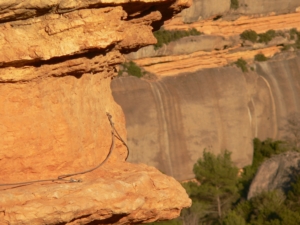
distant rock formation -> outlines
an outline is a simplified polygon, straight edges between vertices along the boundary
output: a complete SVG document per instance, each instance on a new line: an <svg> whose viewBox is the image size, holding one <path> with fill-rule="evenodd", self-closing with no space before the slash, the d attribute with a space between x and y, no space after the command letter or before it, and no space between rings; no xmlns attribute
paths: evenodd
<svg viewBox="0 0 300 225"><path fill-rule="evenodd" d="M185 23L192 23L206 19L211 18L220 18L224 17L229 19L233 17L229 16L227 15L267 15L272 13L275 14L291 13L299 10L300 4L300 0L288 0L283 2L279 0L237 0L237 9L231 9L231 0L212 0L208 1L198 0L193 0L193 4L190 8L186 9L181 12L180 16L176 16Z"/></svg>
<svg viewBox="0 0 300 225"><path fill-rule="evenodd" d="M1 48L0 63L0 164L1 171L0 186L0 224L71 224L110 223L123 224L143 222L174 218L179 215L181 208L190 206L190 200L181 185L153 168L142 165L133 165L124 162L128 152L125 147L117 138L112 140L112 129L107 113L111 115L115 127L120 135L126 140L125 118L121 107L113 100L110 87L111 80L116 74L116 66L124 61L123 52L127 53L156 42L151 30L190 4L188 0L168 1L143 0L132 3L128 0L114 1L89 0L75 1L53 0L0 1L0 44ZM103 167L90 173L71 176L71 180L55 180L59 175L80 172L93 168L105 159L112 148L112 155ZM23 182L48 179L53 181L29 185L24 184L8 185L2 184Z"/></svg>
<svg viewBox="0 0 300 225"><path fill-rule="evenodd" d="M300 168L300 153L296 152L287 152L282 154L275 156L265 161L259 168L250 186L247 198L249 199L263 192L274 190L278 189L284 192L288 191L291 183L295 177L296 174L299 174Z"/></svg>
<svg viewBox="0 0 300 225"><path fill-rule="evenodd" d="M182 19L184 23L190 23L205 19L209 17L213 17L218 15L222 15L229 11L230 9L230 0L212 0L208 1L198 0L193 0L193 5L187 9L183 10L181 13Z"/></svg>
<svg viewBox="0 0 300 225"><path fill-rule="evenodd" d="M290 114L300 111L300 102L299 71L300 55L296 50L298 45L296 39L292 34L296 30L300 31L300 1L292 0L285 2L274 0L251 1L245 0L239 0L237 9L230 8L231 1L202 1L194 0L192 7L185 10L164 23L164 30L188 30L193 28L201 32L201 36L190 36L165 44L160 48L156 49L151 45L126 55L126 60L132 60L146 72L147 76L141 80L130 77L123 77L112 82L113 96L123 109L125 113L129 144L134 151L129 160L133 162L142 162L155 166L167 174L171 175L180 180L193 178L192 168L197 159L202 156L204 148L217 154L226 149L233 152L232 157L237 166L242 167L251 163L253 151L252 141L255 136L261 139L284 137L283 129ZM241 38L240 34L250 29L263 36L270 30L275 34L269 41L252 42ZM248 72L244 73L239 69L235 68L236 62L241 58L248 63ZM268 61L257 63L256 55L263 55Z"/></svg>
<svg viewBox="0 0 300 225"><path fill-rule="evenodd" d="M142 162L157 167L166 174L171 175L180 180L186 180L194 177L192 170L193 165L205 149L217 154L226 149L232 152L233 161L240 167L251 164L253 152L252 139L257 137L263 140L267 138L282 138L285 134L282 130L290 113L299 111L300 99L300 79L299 74L300 56L292 53L287 53L278 58L252 65L254 70L244 74L239 68L231 66L221 68L205 69L190 73L186 72L176 76L164 76L154 81L143 80L133 77L126 77L113 80L111 85L115 101L121 105L125 114L129 145L132 151L128 161L135 162Z"/></svg>

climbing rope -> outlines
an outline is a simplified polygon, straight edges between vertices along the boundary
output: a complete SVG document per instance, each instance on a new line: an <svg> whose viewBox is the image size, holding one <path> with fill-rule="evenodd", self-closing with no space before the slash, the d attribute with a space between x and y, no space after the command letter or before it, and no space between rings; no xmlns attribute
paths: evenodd
<svg viewBox="0 0 300 225"><path fill-rule="evenodd" d="M68 174L61 175L59 176L55 179L51 179L35 180L31 181L14 183L10 183L0 184L0 188L2 186L20 186L29 185L34 183L47 182L53 182L57 181L61 182L62 181L70 183L79 182L83 182L79 179L75 179L71 178L68 180L64 179L70 177L77 175L85 174L93 171L97 169L103 165L109 158L110 157L115 146L115 140L114 138L116 137L126 146L127 150L127 155L125 160L127 160L127 159L129 155L129 148L125 141L123 140L117 131L112 120L112 116L108 113L106 113L110 123L112 129L111 131L112 137L112 141L111 146L109 150L109 152L105 159L99 164L91 169L80 172Z"/></svg>

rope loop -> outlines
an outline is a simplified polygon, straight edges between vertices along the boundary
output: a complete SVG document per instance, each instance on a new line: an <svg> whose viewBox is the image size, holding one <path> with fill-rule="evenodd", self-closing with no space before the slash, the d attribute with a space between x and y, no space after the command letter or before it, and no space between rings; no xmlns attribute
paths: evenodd
<svg viewBox="0 0 300 225"><path fill-rule="evenodd" d="M77 179L71 178L74 176L88 173L93 171L99 168L100 167L108 160L112 153L115 146L115 137L116 137L126 146L127 150L127 156L125 160L126 161L129 155L129 148L125 141L124 141L118 133L114 126L114 124L112 120L112 116L107 111L106 114L110 123L111 127L112 142L108 153L105 159L101 163L94 167L90 169L80 172L73 173L60 175L55 179L50 179L36 180L24 182L10 183L8 183L0 184L0 188L2 186L23 186L41 182L53 182L57 181L61 182L62 181L70 183L79 183L83 181L81 179ZM70 178L68 177L72 177L68 180L66 180L66 178Z"/></svg>

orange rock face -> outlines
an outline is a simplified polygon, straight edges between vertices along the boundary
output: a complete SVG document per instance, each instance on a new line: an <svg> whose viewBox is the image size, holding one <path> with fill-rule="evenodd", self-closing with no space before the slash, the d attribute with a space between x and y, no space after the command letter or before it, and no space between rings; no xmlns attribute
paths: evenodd
<svg viewBox="0 0 300 225"><path fill-rule="evenodd" d="M141 66L149 72L153 73L158 76L172 76L178 74L189 72L194 72L201 69L210 68L222 67L234 62L241 57L248 61L248 59L252 60L256 54L261 53L268 57L272 57L276 53L280 52L280 48L276 46L261 49L236 52L229 52L235 49L233 48L224 50L207 52L203 51L195 52L187 55L169 56L138 59L134 61Z"/></svg>
<svg viewBox="0 0 300 225"><path fill-rule="evenodd" d="M181 208L189 206L190 202L185 192L178 183L155 170L143 165L132 165L123 162L128 155L125 146L116 137L112 154L105 168L83 175L73 176L72 179L81 180L81 183L40 183L17 188L3 184L43 179L55 179L61 174L80 172L94 167L105 159L112 145L111 125L106 113L109 113L119 134L126 140L125 119L120 106L115 103L111 95L110 82L116 74L115 66L124 61L122 53L157 42L152 34L152 24L160 21L163 17L160 12L166 12L170 15L189 4L187 1L137 1L131 9L128 1L108 2L104 4L100 1L82 1L77 5L71 1L52 1L48 3L42 1L28 0L18 4L0 3L0 44L1 48L0 67L0 163L1 170L0 183L1 200L0 213L0 224L85 224L94 221L100 225L105 219L111 223L124 224L133 222L153 221L159 219L170 219L178 216ZM148 10L154 3L160 11ZM170 189L159 182L172 183ZM177 200L170 199L177 195Z"/></svg>
<svg viewBox="0 0 300 225"><path fill-rule="evenodd" d="M165 176L152 167L141 164L137 165L121 162L107 163L99 170L86 176L81 183L58 183L43 185L33 185L29 187L22 187L11 189L1 191L0 208L0 220L1 224L35 225L42 224L65 224L69 225L82 224L134 224L144 222L152 222L158 220L167 220L178 216L182 206L189 206L190 202L185 191L174 178Z"/></svg>
<svg viewBox="0 0 300 225"><path fill-rule="evenodd" d="M206 34L211 34L215 35L228 36L239 35L244 31L248 29L254 30L258 33L265 32L270 29L279 30L295 28L299 29L300 27L299 21L300 15L300 11L295 13L286 14L280 15L272 15L268 16L260 17L243 16L238 19L234 21L218 20L219 21L209 20L204 20L190 24L183 24L183 23L180 17L175 19L170 20L166 23L164 27L169 30L176 29L184 29L195 28L200 31Z"/></svg>

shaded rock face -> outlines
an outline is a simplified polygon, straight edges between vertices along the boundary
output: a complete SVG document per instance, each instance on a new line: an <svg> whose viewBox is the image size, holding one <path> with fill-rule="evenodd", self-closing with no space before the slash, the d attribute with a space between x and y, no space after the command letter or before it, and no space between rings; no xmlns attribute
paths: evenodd
<svg viewBox="0 0 300 225"><path fill-rule="evenodd" d="M264 14L273 12L280 13L286 13L290 12L295 11L296 8L300 6L300 1L298 0L288 0L283 2L279 0L264 0L260 1L254 0L239 0L239 7L238 12L240 12L246 14Z"/></svg>
<svg viewBox="0 0 300 225"><path fill-rule="evenodd" d="M126 59L130 60L141 59L141 58L154 57L177 55L190 54L197 51L211 51L217 49L223 49L225 45L226 47L230 47L234 45L235 41L234 39L226 39L220 36L207 35L203 36L198 36L186 37L182 38L177 41L172 42L156 50L151 46L144 47L137 51L126 55Z"/></svg>
<svg viewBox="0 0 300 225"><path fill-rule="evenodd" d="M121 107L115 103L111 94L110 83L116 72L116 66L124 61L122 54L156 42L152 32L152 26L159 24L188 5L190 1L136 1L134 6L128 1L87 1L64 1L60 0L48 1L24 0L26 1L0 1L0 44L1 48L0 63L0 162L1 171L0 188L1 195L0 224L84 224L92 222L126 224L130 221L139 222L173 218L179 215L181 208L190 206L190 200L182 187L172 179L167 177L156 170L143 165L133 165L124 162L128 152L125 147L117 138L112 138L112 128L106 113L111 114L114 125L121 137L126 138L125 118ZM105 159L111 148L113 151L103 172L101 168L90 173L72 176L72 180L55 180L59 175L80 172L93 168ZM34 185L2 185L9 183L24 182L49 178L52 182L37 183ZM159 183L171 183L170 188ZM176 195L182 196L176 200L170 198ZM82 181L81 183L69 183L73 180ZM135 171L136 177L130 171ZM157 195L158 199L152 198Z"/></svg>
<svg viewBox="0 0 300 225"><path fill-rule="evenodd" d="M183 22L188 23L194 22L203 19L207 18L212 16L221 15L229 11L230 7L230 0L193 0L193 5L189 8L182 11L181 14Z"/></svg>
<svg viewBox="0 0 300 225"><path fill-rule="evenodd" d="M210 18L216 18L225 16L226 18L230 18L229 14L230 15L242 15L265 14L274 13L279 14L293 12L300 6L300 0L289 0L283 2L279 0L264 0L260 1L256 0L238 0L238 8L235 10L230 9L231 1L229 0L193 0L193 5L189 8L182 11L180 15L181 19L184 23L191 23Z"/></svg>
<svg viewBox="0 0 300 225"><path fill-rule="evenodd" d="M217 154L226 149L232 152L232 158L238 167L242 167L251 163L253 151L252 141L255 136L261 139L272 138L280 138L285 135L282 130L290 113L299 111L300 90L298 85L300 81L299 72L300 56L294 56L283 61L277 60L256 64L256 72L243 73L240 69L229 67L203 70L193 73L182 74L177 76L163 77L159 80L150 82L132 77L122 78L114 80L111 85L114 98L121 106L124 111L127 123L128 140L132 153L128 159L132 162L143 162L155 166L165 173L171 175L180 180L193 178L192 167L205 149Z"/></svg>
<svg viewBox="0 0 300 225"><path fill-rule="evenodd" d="M263 192L275 190L281 190L286 193L290 188L291 181L292 183L295 177L299 174L300 166L300 153L296 152L287 152L276 156L275 156L268 160L263 163L259 168L250 186L247 198L249 199Z"/></svg>

